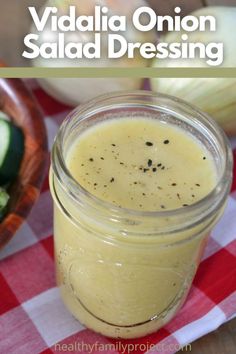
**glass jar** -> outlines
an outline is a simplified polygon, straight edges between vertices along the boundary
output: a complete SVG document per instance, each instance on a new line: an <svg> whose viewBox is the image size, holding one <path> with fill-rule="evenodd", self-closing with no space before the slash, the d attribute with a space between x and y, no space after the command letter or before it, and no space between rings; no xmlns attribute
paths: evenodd
<svg viewBox="0 0 236 354"><path fill-rule="evenodd" d="M215 122L194 107L176 98L144 91L120 93L102 96L86 104L80 106L71 113L63 123L55 140L52 153L52 163L50 177L50 187L54 202L54 232L57 280L64 302L73 315L85 326L107 336L125 338L139 337L155 331L166 324L177 312L185 300L195 274L210 232L223 211L230 188L232 176L232 154L225 135ZM66 158L68 150L73 142L87 128L105 119L117 118L130 115L139 117L147 116L177 125L196 138L205 146L213 157L218 175L215 188L203 199L189 206L169 211L145 212L119 208L94 196L84 189L71 175L66 166Z"/></svg>

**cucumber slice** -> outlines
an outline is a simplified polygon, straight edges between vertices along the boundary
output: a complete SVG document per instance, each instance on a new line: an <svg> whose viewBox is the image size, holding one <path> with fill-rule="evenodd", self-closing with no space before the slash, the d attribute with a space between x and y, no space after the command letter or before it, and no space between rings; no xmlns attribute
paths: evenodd
<svg viewBox="0 0 236 354"><path fill-rule="evenodd" d="M8 193L4 189L0 187L0 220L2 219L6 211L9 198L9 197Z"/></svg>
<svg viewBox="0 0 236 354"><path fill-rule="evenodd" d="M0 111L0 119L4 119L8 121L9 121L9 118L8 117L4 112Z"/></svg>
<svg viewBox="0 0 236 354"><path fill-rule="evenodd" d="M20 166L24 151L24 137L22 131L18 127L14 126L11 122L4 119L0 119L0 186L10 182L17 176Z"/></svg>

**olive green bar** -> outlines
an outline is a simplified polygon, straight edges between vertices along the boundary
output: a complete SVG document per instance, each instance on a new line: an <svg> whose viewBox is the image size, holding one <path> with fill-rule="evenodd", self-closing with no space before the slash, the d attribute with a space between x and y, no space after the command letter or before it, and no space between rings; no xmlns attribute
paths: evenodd
<svg viewBox="0 0 236 354"><path fill-rule="evenodd" d="M212 78L220 77L224 78L228 77L231 78L236 78L236 67L230 68L157 68L145 67L123 68L94 68L96 67L86 68L77 67L75 68L55 68L29 67L25 68L21 67L14 67L0 68L0 77L5 78L103 78L108 77L115 78L119 77L142 78L162 77L166 78L170 77L189 78L201 77Z"/></svg>

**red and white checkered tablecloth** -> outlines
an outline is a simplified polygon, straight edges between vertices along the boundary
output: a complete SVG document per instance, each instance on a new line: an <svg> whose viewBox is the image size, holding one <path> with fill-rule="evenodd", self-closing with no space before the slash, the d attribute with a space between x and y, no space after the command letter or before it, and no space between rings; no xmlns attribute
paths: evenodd
<svg viewBox="0 0 236 354"><path fill-rule="evenodd" d="M189 295L185 304L175 318L165 327L153 334L141 339L121 341L114 339L108 339L85 328L66 310L59 295L55 282L53 255L52 205L47 178L44 184L41 195L27 220L12 240L0 253L0 354L11 354L58 353L66 352L75 353L137 354L142 353L168 354L174 353L183 346L212 331L228 320L236 316L236 169L234 166L234 181L225 214L212 233ZM50 149L59 125L68 113L70 109L50 97L38 87L36 82L29 82L44 111ZM232 143L236 162L236 138Z"/></svg>

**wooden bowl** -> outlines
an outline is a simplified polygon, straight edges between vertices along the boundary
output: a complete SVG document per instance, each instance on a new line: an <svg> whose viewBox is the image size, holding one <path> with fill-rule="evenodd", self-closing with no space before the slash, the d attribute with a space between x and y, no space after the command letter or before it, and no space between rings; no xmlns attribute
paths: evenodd
<svg viewBox="0 0 236 354"><path fill-rule="evenodd" d="M9 189L10 197L8 212L0 224L0 249L9 241L26 218L39 195L41 185L45 175L48 157L47 144L47 137L42 114L37 102L35 98L20 79L0 79L0 110L6 113L14 123L16 125L21 128L24 134L25 144L24 154L20 170L18 176Z"/></svg>

